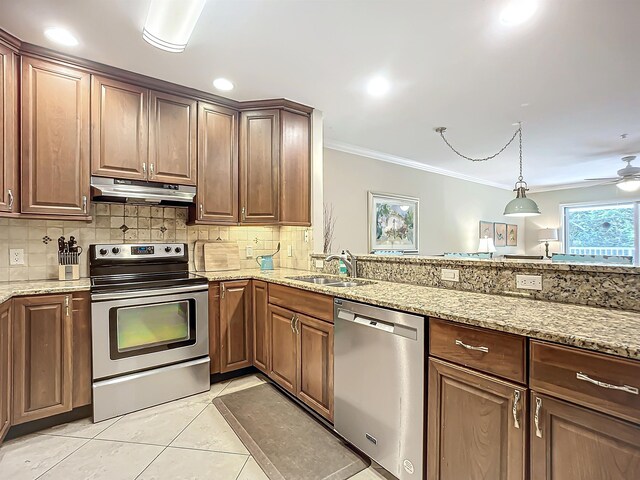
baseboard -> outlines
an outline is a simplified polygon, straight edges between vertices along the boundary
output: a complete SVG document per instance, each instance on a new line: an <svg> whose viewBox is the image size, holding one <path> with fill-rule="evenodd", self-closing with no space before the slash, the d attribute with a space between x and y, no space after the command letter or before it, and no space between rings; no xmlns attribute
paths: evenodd
<svg viewBox="0 0 640 480"><path fill-rule="evenodd" d="M22 424L12 426L9 430L5 439L5 441L29 434L55 426L92 416L92 405L90 404L85 406L79 407L68 412L36 420Z"/></svg>

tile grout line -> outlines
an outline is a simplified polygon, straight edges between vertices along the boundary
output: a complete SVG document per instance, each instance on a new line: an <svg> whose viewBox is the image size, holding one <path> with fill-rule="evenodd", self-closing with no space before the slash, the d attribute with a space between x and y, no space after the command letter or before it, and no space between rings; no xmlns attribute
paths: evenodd
<svg viewBox="0 0 640 480"><path fill-rule="evenodd" d="M40 475L36 477L36 480L40 478L46 474L73 454L89 443L92 439L85 439L83 440L87 440L81 445L65 456Z"/></svg>
<svg viewBox="0 0 640 480"><path fill-rule="evenodd" d="M235 480L239 480L238 479L242 473L248 462L251 457L251 455L249 455L245 461L242 467L238 473L235 479Z"/></svg>

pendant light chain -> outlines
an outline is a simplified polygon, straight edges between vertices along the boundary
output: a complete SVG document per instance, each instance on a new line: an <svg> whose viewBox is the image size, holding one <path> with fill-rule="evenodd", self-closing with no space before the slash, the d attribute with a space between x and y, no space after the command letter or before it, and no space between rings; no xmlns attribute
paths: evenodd
<svg viewBox="0 0 640 480"><path fill-rule="evenodd" d="M523 164L522 143L522 124L523 123L519 122L519 126L517 132L519 135L519 173L518 182L521 183L523 182Z"/></svg>
<svg viewBox="0 0 640 480"><path fill-rule="evenodd" d="M510 140L496 153L490 156L481 158L475 158L469 157L463 154L454 148L444 136L444 132L446 131L446 127L437 127L435 130L441 137L447 146L455 153L459 156L469 161L476 162L481 162L490 160L496 157L502 153L515 139L517 135L520 135L520 177L522 180L522 149L521 122L518 123L518 129L514 133Z"/></svg>

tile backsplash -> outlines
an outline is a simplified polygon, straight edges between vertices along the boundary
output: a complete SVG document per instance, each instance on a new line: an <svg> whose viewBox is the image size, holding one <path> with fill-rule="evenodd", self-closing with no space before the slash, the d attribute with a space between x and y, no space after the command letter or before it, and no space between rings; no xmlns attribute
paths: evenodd
<svg viewBox="0 0 640 480"><path fill-rule="evenodd" d="M274 259L275 266L308 269L312 243L311 229L306 227L252 226L187 226L187 208L112 204L97 203L91 206L93 220L89 222L73 221L17 219L0 218L0 281L36 280L57 278L57 239L61 236L68 238L73 235L85 252L80 257L81 276L88 276L88 245L95 243L183 242L189 244L191 262L193 257L193 245L196 240L221 240L237 241L240 250L241 268L259 268L254 258L259 255L274 253L279 240L282 244L280 253ZM9 249L24 249L24 265L9 266ZM253 248L253 258L246 258L246 248L250 244ZM289 244L292 249L292 257L287 256ZM305 242L305 230L308 236Z"/></svg>

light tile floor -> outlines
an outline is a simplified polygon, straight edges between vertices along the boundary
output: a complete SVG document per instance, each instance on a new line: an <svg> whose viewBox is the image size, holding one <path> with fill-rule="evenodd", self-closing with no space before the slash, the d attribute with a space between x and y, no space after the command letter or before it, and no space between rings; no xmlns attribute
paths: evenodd
<svg viewBox="0 0 640 480"><path fill-rule="evenodd" d="M236 480L268 480L265 474L212 403L213 398L264 383L264 379L256 374L228 381L214 384L208 392L94 424L90 419L84 419L51 428L7 442L0 447L0 480L31 480L36 479L59 480L166 480L195 479ZM377 467L372 467L352 477L353 480L385 480L393 478Z"/></svg>

